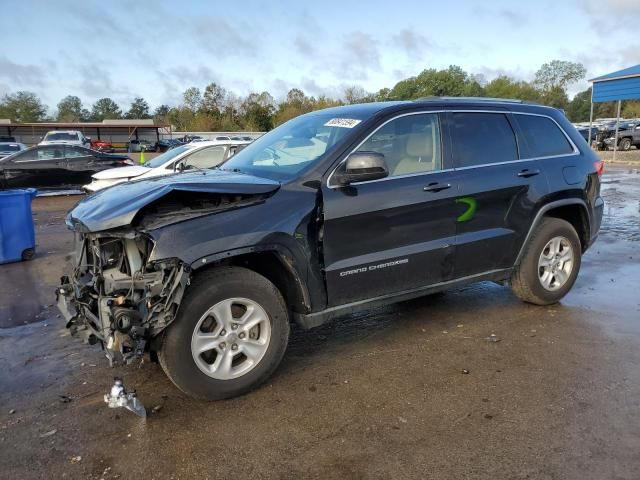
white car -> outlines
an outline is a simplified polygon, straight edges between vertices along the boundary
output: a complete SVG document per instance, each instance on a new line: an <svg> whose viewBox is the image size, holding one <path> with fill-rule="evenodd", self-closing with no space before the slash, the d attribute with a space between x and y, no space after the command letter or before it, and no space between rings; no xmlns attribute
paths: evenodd
<svg viewBox="0 0 640 480"><path fill-rule="evenodd" d="M137 180L172 174L178 171L187 170L191 168L212 168L223 162L251 142L245 141L202 141L178 146L167 151L141 165L116 168L105 170L92 175L92 182L82 188L86 191L92 193L107 187L132 180Z"/></svg>
<svg viewBox="0 0 640 480"><path fill-rule="evenodd" d="M83 133L77 130L55 130L53 131L49 131L42 139L39 145L48 145L59 144L72 145L84 147L90 145L90 138L85 137Z"/></svg>

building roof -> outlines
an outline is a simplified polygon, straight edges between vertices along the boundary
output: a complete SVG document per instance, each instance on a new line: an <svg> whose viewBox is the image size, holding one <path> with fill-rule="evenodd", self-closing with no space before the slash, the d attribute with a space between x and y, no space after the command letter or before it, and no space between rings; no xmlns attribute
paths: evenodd
<svg viewBox="0 0 640 480"><path fill-rule="evenodd" d="M10 119L0 119L0 126L19 127L57 128L71 129L94 128L169 128L170 124L155 124L152 119L111 120L105 120L101 122L41 122L23 123L15 122Z"/></svg>
<svg viewBox="0 0 640 480"><path fill-rule="evenodd" d="M636 65L627 68L606 74L589 80L591 82L598 82L611 80L625 78L636 77L640 77L640 65Z"/></svg>
<svg viewBox="0 0 640 480"><path fill-rule="evenodd" d="M592 101L597 103L601 102L640 99L640 64L597 77L590 80L593 84L592 97Z"/></svg>

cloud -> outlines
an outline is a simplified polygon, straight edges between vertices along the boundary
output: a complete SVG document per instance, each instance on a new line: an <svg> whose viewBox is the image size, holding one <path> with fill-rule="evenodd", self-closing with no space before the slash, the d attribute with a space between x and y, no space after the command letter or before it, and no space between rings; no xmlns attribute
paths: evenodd
<svg viewBox="0 0 640 480"><path fill-rule="evenodd" d="M408 57L416 59L424 57L424 52L433 46L430 40L426 36L408 29L402 29L399 33L392 36L392 44L397 47L401 48Z"/></svg>
<svg viewBox="0 0 640 480"><path fill-rule="evenodd" d="M11 84L29 86L44 87L46 75L43 68L35 65L21 64L16 63L9 59L1 55L0 60L0 78L4 78ZM55 63L52 64L55 68Z"/></svg>
<svg viewBox="0 0 640 480"><path fill-rule="evenodd" d="M300 34L297 34L294 40L293 44L299 53L305 56L309 56L314 54L316 49L314 45L305 37Z"/></svg>
<svg viewBox="0 0 640 480"><path fill-rule="evenodd" d="M509 24L515 26L521 26L527 22L527 18L522 13L506 8L501 9L497 12L499 16Z"/></svg>
<svg viewBox="0 0 640 480"><path fill-rule="evenodd" d="M579 4L590 20L592 32L601 38L611 40L611 37L623 32L631 33L635 34L640 17L640 2L637 0L580 0Z"/></svg>
<svg viewBox="0 0 640 480"><path fill-rule="evenodd" d="M237 17L231 23L227 18L219 16L207 16L205 17L185 19L181 33L186 35L200 48L219 57L232 57L240 55L246 57L255 57L259 50L259 40L263 34L255 25L248 25ZM250 36L247 32L251 32Z"/></svg>
<svg viewBox="0 0 640 480"><path fill-rule="evenodd" d="M339 68L334 72L340 80L350 79L360 81L368 79L368 72L371 70L379 71L381 66L380 63L380 53L377 40L370 34L359 31L355 31L344 35L342 42L339 46L341 59L337 64Z"/></svg>

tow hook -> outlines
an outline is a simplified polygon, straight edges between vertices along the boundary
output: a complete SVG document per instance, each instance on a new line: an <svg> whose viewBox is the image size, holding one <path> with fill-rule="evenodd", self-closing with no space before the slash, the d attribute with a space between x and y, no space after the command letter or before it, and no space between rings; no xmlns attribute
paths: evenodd
<svg viewBox="0 0 640 480"><path fill-rule="evenodd" d="M109 408L124 408L141 417L146 419L146 410L142 403L138 399L135 390L130 392L126 392L122 379L118 378L114 378L114 383L109 393L104 395L104 400L107 404Z"/></svg>

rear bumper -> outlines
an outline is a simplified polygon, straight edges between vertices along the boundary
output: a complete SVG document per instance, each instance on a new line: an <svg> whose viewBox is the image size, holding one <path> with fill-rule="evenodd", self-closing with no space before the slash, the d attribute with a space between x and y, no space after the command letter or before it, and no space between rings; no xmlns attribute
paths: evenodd
<svg viewBox="0 0 640 480"><path fill-rule="evenodd" d="M602 197L598 197L595 201L593 206L591 222L590 229L590 237L588 242L585 246L585 250L591 246L595 241L597 239L602 222L604 210L604 201Z"/></svg>

